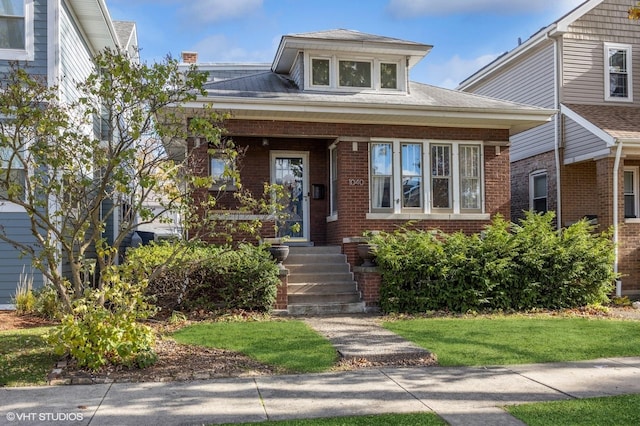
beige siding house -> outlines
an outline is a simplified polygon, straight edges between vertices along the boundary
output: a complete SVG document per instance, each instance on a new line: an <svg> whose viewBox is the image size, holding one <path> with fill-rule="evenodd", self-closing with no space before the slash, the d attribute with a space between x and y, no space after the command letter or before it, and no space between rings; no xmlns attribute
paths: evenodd
<svg viewBox="0 0 640 426"><path fill-rule="evenodd" d="M512 220L519 220L525 210L543 211L552 210L556 212L558 226L565 226L585 217L592 219L602 230L612 227L617 245L615 269L622 274L616 290L617 295L640 296L640 77L633 74L640 71L640 23L628 19L629 0L589 0L532 36L528 40L469 77L459 85L459 90L555 109L557 113L553 122L511 137L511 160Z"/></svg>

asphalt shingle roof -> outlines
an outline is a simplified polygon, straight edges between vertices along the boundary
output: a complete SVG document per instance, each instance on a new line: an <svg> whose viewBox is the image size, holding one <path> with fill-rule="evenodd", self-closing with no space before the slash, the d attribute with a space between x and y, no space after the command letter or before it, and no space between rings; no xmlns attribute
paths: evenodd
<svg viewBox="0 0 640 426"><path fill-rule="evenodd" d="M640 140L640 107L634 106L600 105L574 104L566 104L567 107L584 118L591 123L600 128L610 135L615 138L628 139L636 139Z"/></svg>

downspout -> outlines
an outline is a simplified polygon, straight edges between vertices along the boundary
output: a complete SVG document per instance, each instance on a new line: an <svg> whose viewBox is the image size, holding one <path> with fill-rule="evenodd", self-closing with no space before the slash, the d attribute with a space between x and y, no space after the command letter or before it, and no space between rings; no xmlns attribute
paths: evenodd
<svg viewBox="0 0 640 426"><path fill-rule="evenodd" d="M560 155L559 151L560 147L560 120L559 89L560 85L559 78L559 64L558 39L554 37L554 100L555 108L559 111L555 114L554 131L554 152L556 172L556 216L557 228L559 231L562 227L562 209L561 172Z"/></svg>
<svg viewBox="0 0 640 426"><path fill-rule="evenodd" d="M617 276L618 272L619 253L618 249L619 233L619 226L618 221L619 213L618 202L619 196L618 192L619 188L619 174L620 160L622 152L623 144L622 140L617 140L617 146L613 171L613 232L614 254L614 272ZM621 297L622 295L621 280L617 279L616 282L616 296Z"/></svg>

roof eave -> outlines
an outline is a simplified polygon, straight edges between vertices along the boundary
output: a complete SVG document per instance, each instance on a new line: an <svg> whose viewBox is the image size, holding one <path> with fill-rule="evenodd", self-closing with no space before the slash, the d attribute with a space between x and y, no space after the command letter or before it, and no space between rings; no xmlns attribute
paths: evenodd
<svg viewBox="0 0 640 426"><path fill-rule="evenodd" d="M235 118L286 121L308 121L339 122L361 124L375 124L379 123L403 125L459 127L464 128L490 128L509 129L511 135L536 127L549 121L557 111L543 108L519 109L497 109L461 107L402 105L370 105L325 102L321 103L286 101L268 101L218 97L214 98L203 98L184 106L188 108L199 108L206 104L214 104L217 110L230 112Z"/></svg>
<svg viewBox="0 0 640 426"><path fill-rule="evenodd" d="M104 0L69 0L69 2L79 20L82 27L89 41L95 52L98 52L107 48L115 49L117 50L121 48L114 25Z"/></svg>

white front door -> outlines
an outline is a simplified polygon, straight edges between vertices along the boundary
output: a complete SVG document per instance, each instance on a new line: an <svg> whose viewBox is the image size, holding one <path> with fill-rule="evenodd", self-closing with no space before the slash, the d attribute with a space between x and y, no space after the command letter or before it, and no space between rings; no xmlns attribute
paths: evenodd
<svg viewBox="0 0 640 426"><path fill-rule="evenodd" d="M283 202L285 203L283 212L286 216L278 225L277 237L284 238L291 242L309 242L309 199L308 152L271 151L271 183L283 186L284 190Z"/></svg>

